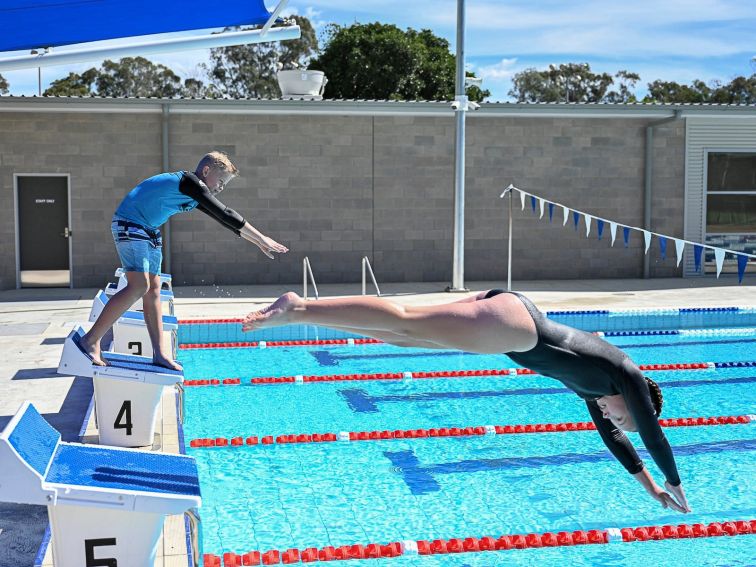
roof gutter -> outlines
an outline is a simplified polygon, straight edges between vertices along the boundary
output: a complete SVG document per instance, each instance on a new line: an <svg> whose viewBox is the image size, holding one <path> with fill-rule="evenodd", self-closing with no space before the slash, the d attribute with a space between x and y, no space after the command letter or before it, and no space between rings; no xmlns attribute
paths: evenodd
<svg viewBox="0 0 756 567"><path fill-rule="evenodd" d="M651 230L652 188L653 164L653 151L654 129L659 126L678 120L682 117L682 110L675 110L673 115L669 117L649 123L646 128L645 159L644 192L643 225L646 230ZM643 278L647 280L650 276L650 255L644 252L643 261Z"/></svg>

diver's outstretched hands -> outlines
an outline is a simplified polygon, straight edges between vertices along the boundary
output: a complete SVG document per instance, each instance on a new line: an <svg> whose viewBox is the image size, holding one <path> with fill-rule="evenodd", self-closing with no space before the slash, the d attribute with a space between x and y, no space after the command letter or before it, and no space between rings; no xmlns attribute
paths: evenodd
<svg viewBox="0 0 756 567"><path fill-rule="evenodd" d="M664 490L654 483L654 486L648 489L649 494L661 504L664 509L669 508L682 513L686 513L690 512L690 508L688 506L681 486L674 487L667 482L665 482L665 486L670 492Z"/></svg>
<svg viewBox="0 0 756 567"><path fill-rule="evenodd" d="M304 300L295 293L289 292L282 296L270 305L260 310L249 313L243 320L242 330L246 332L269 327L284 325L293 322L293 312L295 308L300 307L304 304Z"/></svg>
<svg viewBox="0 0 756 567"><path fill-rule="evenodd" d="M677 486L673 486L667 481L665 481L665 486L669 492L673 495L676 501L682 508L684 513L688 513L692 511L688 503L683 489L681 484Z"/></svg>

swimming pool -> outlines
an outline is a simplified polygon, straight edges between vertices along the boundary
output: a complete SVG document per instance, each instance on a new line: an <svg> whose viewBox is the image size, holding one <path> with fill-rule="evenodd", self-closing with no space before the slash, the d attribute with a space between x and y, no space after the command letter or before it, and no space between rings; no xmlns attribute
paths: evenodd
<svg viewBox="0 0 756 567"><path fill-rule="evenodd" d="M306 548L318 550L360 545L352 557L378 552L392 542L413 541L432 549L481 549L504 534L555 534L538 548L413 556L411 545L400 557L372 559L369 564L426 565L626 564L689 565L693 553L699 565L744 565L756 562L755 537L676 539L639 543L543 547L557 541L556 533L631 527L745 521L756 518L756 495L749 485L756 462L756 430L744 415L754 413L756 372L754 346L753 312L709 311L716 330L701 331L706 312L624 314L622 319L605 312L564 313L570 324L607 331L607 340L623 348L641 365L707 363L693 369L664 366L647 370L665 392L664 418L730 416L731 423L666 428L693 511L688 516L661 509L608 453L597 434L574 424L589 419L583 402L552 379L508 371L517 367L508 357L392 347L384 344L350 345L309 344L271 347L275 341L318 338L322 343L350 336L312 328L287 328L259 337L243 337L258 347L217 348L224 342L240 342L232 321L187 326L182 343L215 343L217 347L181 349L188 386L217 379L219 386L187 387L185 435L188 453L197 458L202 482L204 553L242 564L243 553L281 550L280 560L296 560ZM679 330L680 319L695 314L697 331L666 335L652 329ZM291 377L292 382L268 383L258 377ZM194 446L197 440L222 440L214 447ZM640 451L658 482L662 480L653 462ZM523 541L510 538L503 545L521 547ZM654 334L616 336L640 329ZM464 539L492 536L488 543Z"/></svg>

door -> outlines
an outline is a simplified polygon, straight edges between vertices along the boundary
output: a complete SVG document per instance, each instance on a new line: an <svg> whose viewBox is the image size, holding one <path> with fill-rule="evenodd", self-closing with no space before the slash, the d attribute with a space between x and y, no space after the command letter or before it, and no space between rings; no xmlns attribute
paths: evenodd
<svg viewBox="0 0 756 567"><path fill-rule="evenodd" d="M69 287L71 282L70 265L69 190L68 176L50 176L16 175L17 194L18 244L18 280L20 287Z"/></svg>

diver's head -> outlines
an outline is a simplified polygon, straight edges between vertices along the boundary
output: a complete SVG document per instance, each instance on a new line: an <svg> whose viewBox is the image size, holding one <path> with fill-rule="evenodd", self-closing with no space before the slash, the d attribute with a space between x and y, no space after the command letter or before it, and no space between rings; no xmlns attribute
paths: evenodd
<svg viewBox="0 0 756 567"><path fill-rule="evenodd" d="M615 426L624 431L637 431L637 425L631 413L628 409L623 395L605 395L596 400L599 408L602 412L603 417L610 420ZM663 397L660 388L656 382L645 376L645 378L656 417L660 416L663 404Z"/></svg>

